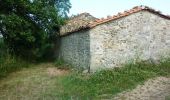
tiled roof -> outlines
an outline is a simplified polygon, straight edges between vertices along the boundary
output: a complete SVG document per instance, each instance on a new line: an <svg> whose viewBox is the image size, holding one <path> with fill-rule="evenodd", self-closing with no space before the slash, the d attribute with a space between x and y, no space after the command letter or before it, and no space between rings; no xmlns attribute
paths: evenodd
<svg viewBox="0 0 170 100"><path fill-rule="evenodd" d="M70 33L84 29L88 27L89 24L90 26L90 23L95 21L97 18L94 17L88 13L83 13L81 14L80 14L76 16L69 19L66 23L66 25L62 26L60 30L60 34L61 36L66 35Z"/></svg>
<svg viewBox="0 0 170 100"><path fill-rule="evenodd" d="M122 13L118 13L118 14L113 16L109 16L105 19L101 19L97 20L91 24L89 24L90 28L94 27L103 23L118 19L132 14L140 11L149 11L150 12L158 15L165 18L170 19L170 16L166 15L164 15L159 11L157 11L149 7L145 6L137 6L127 11L125 11Z"/></svg>
<svg viewBox="0 0 170 100"><path fill-rule="evenodd" d="M77 21L77 18L74 19L74 21L70 20L69 23L68 23L64 26L65 30L69 30L67 28L73 27L71 25L71 24L72 22L75 24L73 24L72 25L78 25L76 27L68 31L63 31L61 35L64 35L74 32L85 29L89 29L101 24L111 21L127 16L132 15L130 14L136 13L142 11L148 11L155 14L159 15L161 17L168 19L170 19L170 16L169 15L165 15L163 14L159 11L157 11L149 7L145 6L137 6L129 10L125 11L122 13L117 13L119 14L112 16L108 16L105 20L104 18L100 19L95 18L90 15L92 18L92 20L85 20L89 18L85 18L84 20L85 15L84 17L79 18L81 17L77 16L79 17ZM81 21L86 21L82 23ZM61 30L63 28L62 26ZM82 19L80 18L84 18ZM74 22L77 22L75 23Z"/></svg>

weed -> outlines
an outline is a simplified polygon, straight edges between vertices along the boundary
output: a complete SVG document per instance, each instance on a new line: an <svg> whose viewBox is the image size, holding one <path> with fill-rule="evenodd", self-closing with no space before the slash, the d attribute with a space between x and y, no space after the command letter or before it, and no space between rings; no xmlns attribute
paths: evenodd
<svg viewBox="0 0 170 100"><path fill-rule="evenodd" d="M67 94L68 97L74 96L75 97L81 98L83 99L84 97L93 99L99 97L103 94L111 94L113 95L122 91L124 91L128 89L131 89L135 87L139 84L142 83L148 79L151 78L158 76L170 76L170 60L168 59L163 61L159 64L155 64L150 62L141 62L133 64L134 63L127 64L123 67L119 68L115 68L110 70L103 70L90 75L74 74L71 75L64 78L61 83L63 86L64 92L60 95Z"/></svg>
<svg viewBox="0 0 170 100"><path fill-rule="evenodd" d="M16 97L21 97L21 99L25 99L26 98L32 100L40 99L47 100L55 99L60 100L69 100L73 99L78 100L93 100L98 99L96 100L105 99L112 99L114 96L116 94L126 90L135 88L138 85L151 78L162 76L170 76L170 60L168 59L163 61L162 60L160 64L155 64L148 62L142 62L134 64L133 63L127 64L123 67L119 68L115 68L110 70L103 70L95 73L89 74L82 74L74 71L62 76L55 76L51 77L51 76L47 74L47 66L49 66L49 64L45 65L39 65L33 68L29 68L24 70L22 70L17 73L11 74L11 76L2 81L0 81L0 99L4 100L9 99L19 99Z"/></svg>

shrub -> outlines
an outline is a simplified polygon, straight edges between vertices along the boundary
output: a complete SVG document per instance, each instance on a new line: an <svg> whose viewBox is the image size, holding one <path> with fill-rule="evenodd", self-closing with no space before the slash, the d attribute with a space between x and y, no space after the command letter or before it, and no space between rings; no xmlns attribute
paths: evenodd
<svg viewBox="0 0 170 100"><path fill-rule="evenodd" d="M8 50L3 42L2 37L0 40L0 78L4 77L11 72L13 72L20 69L24 67L28 67L29 65L29 63L23 60L18 57L13 56L10 54L9 54Z"/></svg>
<svg viewBox="0 0 170 100"><path fill-rule="evenodd" d="M7 74L8 74L15 71L20 69L24 67L28 67L29 66L28 62L24 61L19 58L12 56L8 54L4 55L6 56L0 58L0 78L7 76Z"/></svg>
<svg viewBox="0 0 170 100"><path fill-rule="evenodd" d="M21 56L25 59L33 60L32 59L38 60L45 59L45 57L52 57L47 55L48 51L52 51L50 50L54 48L55 41L58 36L60 26L64 24L65 18L70 8L71 8L69 0L48 0L48 2L45 0L33 0L32 2L29 0L19 0L15 1L7 0L0 0L0 32L5 38L4 37L5 42L8 46L8 48L12 48L12 53L14 53L17 55Z"/></svg>
<svg viewBox="0 0 170 100"><path fill-rule="evenodd" d="M6 47L4 43L2 38L0 36L0 57L4 55L6 51Z"/></svg>

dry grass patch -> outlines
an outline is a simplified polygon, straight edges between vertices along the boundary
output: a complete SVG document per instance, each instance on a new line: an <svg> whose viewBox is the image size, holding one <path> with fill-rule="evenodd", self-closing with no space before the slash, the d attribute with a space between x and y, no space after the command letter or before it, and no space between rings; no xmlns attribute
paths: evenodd
<svg viewBox="0 0 170 100"><path fill-rule="evenodd" d="M43 64L35 65L29 68L25 68L17 72L14 72L8 75L7 77L0 80L0 100L52 100L50 96L45 96L45 94L50 93L52 89L57 89L61 88L56 86L56 85L58 77L62 75L64 75L69 72L67 71L60 71L55 68L54 68L53 64L47 63L49 64ZM51 73L49 73L49 69Z"/></svg>
<svg viewBox="0 0 170 100"><path fill-rule="evenodd" d="M67 70L63 70L56 68L54 68L50 67L52 68L47 68L47 73L51 76L59 76L66 75L70 72Z"/></svg>
<svg viewBox="0 0 170 100"><path fill-rule="evenodd" d="M107 99L114 96L115 95L120 92L135 88L138 85L142 83L151 78L162 76L170 77L170 60L167 60L156 65L151 63L128 64L124 67L120 68L116 68L111 70L105 70L91 74L86 75L78 72L63 70L58 70L53 64L49 63L47 63L35 65L29 68L26 68L20 71L12 73L7 77L3 79L0 80L0 100L67 100L71 99L84 100L90 99L88 100L101 99Z"/></svg>

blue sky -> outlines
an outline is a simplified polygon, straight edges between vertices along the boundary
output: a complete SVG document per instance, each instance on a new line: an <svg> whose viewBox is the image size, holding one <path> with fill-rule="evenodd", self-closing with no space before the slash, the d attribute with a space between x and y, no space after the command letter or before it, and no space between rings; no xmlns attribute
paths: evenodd
<svg viewBox="0 0 170 100"><path fill-rule="evenodd" d="M118 13L118 12L122 12L126 10L128 10L134 7L134 6L145 5L153 8L157 10L160 10L162 13L170 15L170 0L71 0L72 7L70 11L70 15L74 14L75 15L80 13L87 12L94 16L98 18L105 17L108 15L114 15Z"/></svg>

